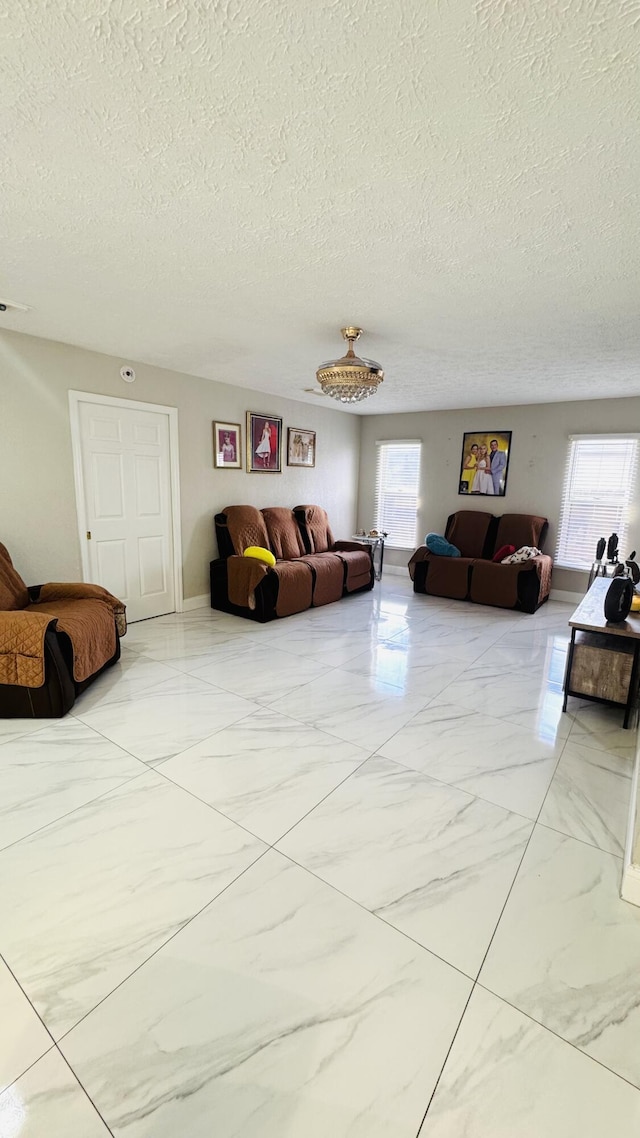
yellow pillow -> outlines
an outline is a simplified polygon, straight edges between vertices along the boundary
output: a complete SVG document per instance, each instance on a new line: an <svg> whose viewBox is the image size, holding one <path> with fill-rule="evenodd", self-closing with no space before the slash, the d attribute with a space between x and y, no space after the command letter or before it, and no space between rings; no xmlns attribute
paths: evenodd
<svg viewBox="0 0 640 1138"><path fill-rule="evenodd" d="M276 559L272 552L264 548L252 546L245 549L243 555L245 557L252 557L272 567L276 564Z"/></svg>

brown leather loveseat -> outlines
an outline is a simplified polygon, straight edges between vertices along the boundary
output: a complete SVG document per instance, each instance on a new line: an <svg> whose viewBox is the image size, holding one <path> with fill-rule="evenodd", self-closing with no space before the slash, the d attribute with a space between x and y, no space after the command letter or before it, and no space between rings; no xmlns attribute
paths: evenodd
<svg viewBox="0 0 640 1138"><path fill-rule="evenodd" d="M460 550L461 557L445 557L432 554L424 545L414 553L408 565L415 592L533 613L548 599L551 580L552 558L543 554L519 563L504 565L491 559L505 546L514 546L516 550L524 546L532 546L542 549L548 528L548 519L536 515L520 514L505 514L499 517L480 511L462 510L449 516L445 530L445 538Z"/></svg>
<svg viewBox="0 0 640 1138"><path fill-rule="evenodd" d="M370 547L351 541L334 541L325 510L318 506L270 507L260 510L253 506L229 506L215 517L215 527L220 557L210 563L211 607L262 622L290 615L335 601L348 594L371 589L375 583ZM242 556L245 549L252 546L264 547L275 555L276 565L270 567L255 559Z"/></svg>
<svg viewBox="0 0 640 1138"><path fill-rule="evenodd" d="M28 588L14 567L6 548L0 543L0 718L53 718L62 716L71 708L77 695L106 667L116 662L120 656L120 637L126 630L125 606L100 586L81 583L54 583Z"/></svg>

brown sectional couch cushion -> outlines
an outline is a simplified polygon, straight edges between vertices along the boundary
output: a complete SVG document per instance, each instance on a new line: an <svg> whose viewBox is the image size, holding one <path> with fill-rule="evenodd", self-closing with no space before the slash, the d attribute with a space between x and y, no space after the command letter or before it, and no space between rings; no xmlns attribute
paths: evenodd
<svg viewBox="0 0 640 1138"><path fill-rule="evenodd" d="M332 550L334 545L334 538L328 520L328 515L323 508L313 505L303 505L294 507L294 514L303 518L303 524L310 544L309 553L324 553Z"/></svg>
<svg viewBox="0 0 640 1138"><path fill-rule="evenodd" d="M429 594L454 599L465 600L469 594L469 569L476 564L475 559L466 557L455 558L445 557L439 557L431 555L428 560L427 578Z"/></svg>
<svg viewBox="0 0 640 1138"><path fill-rule="evenodd" d="M335 555L328 553L320 554L305 554L301 560L313 570L314 575L313 598L313 606L318 607L336 601L342 597L344 585L344 569L342 561Z"/></svg>
<svg viewBox="0 0 640 1138"><path fill-rule="evenodd" d="M464 510L456 512L449 520L445 532L446 539L459 549L463 558L479 558L483 557L493 515L479 511Z"/></svg>
<svg viewBox="0 0 640 1138"><path fill-rule="evenodd" d="M302 556L306 553L301 533L292 510L282 507L268 507L261 511L264 518L269 540L269 547L277 559L292 560Z"/></svg>
<svg viewBox="0 0 640 1138"><path fill-rule="evenodd" d="M229 534L236 554L242 555L245 549L254 546L270 549L269 538L265 520L260 510L253 506L243 505L227 507L223 512L226 516L226 522Z"/></svg>
<svg viewBox="0 0 640 1138"><path fill-rule="evenodd" d="M278 594L276 604L276 612L279 618L304 611L312 605L313 578L310 568L300 560L278 562L270 572L274 572L278 579Z"/></svg>
<svg viewBox="0 0 640 1138"><path fill-rule="evenodd" d="M71 643L73 654L73 677L76 682L83 682L101 670L104 665L113 658L117 645L117 635L115 617L112 605L103 599L85 599L78 600L57 600L29 605L26 611L44 615L57 620L57 632L67 634Z"/></svg>
<svg viewBox="0 0 640 1138"><path fill-rule="evenodd" d="M501 607L515 608L519 600L518 583L523 572L539 573L539 563L549 558L535 558L528 562L504 565L490 561L478 560L474 565L470 589L470 599L476 603Z"/></svg>
<svg viewBox="0 0 640 1138"><path fill-rule="evenodd" d="M536 515L514 514L504 514L499 518L495 541L495 548L499 549L502 545L514 545L516 550L524 546L532 546L538 548L542 546L548 525L547 519Z"/></svg>

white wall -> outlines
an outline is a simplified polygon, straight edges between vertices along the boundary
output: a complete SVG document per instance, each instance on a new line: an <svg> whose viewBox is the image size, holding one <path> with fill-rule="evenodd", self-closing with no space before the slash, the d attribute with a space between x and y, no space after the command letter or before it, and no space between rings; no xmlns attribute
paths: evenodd
<svg viewBox="0 0 640 1138"><path fill-rule="evenodd" d="M166 370L20 334L0 333L0 540L7 546L20 573L29 584L50 580L81 580L81 573L67 393L71 389L178 407L179 423L184 592L186 598L208 593L208 563L217 553L212 516L226 505L248 503L258 506L318 503L327 509L336 537L348 537L355 531L360 423L357 417L328 407L304 404ZM284 452L282 474L214 469L212 420L241 422L244 454L246 410L283 417L284 444L288 425L317 431L316 468L288 468ZM123 363L134 363L137 377L133 385L125 384L118 374Z"/></svg>
<svg viewBox="0 0 640 1138"><path fill-rule="evenodd" d="M448 515L459 509L488 510L497 514L512 512L536 513L547 517L551 523L544 550L554 555L569 435L584 433L637 432L640 428L640 398L634 398L428 412L364 418L362 426L358 526L368 529L374 524L375 442L387 438L420 438L423 444L420 499L418 518L418 544L428 531L443 532ZM502 499L468 498L457 495L463 432L486 431L509 430L513 432L506 494ZM552 586L559 590L585 592L587 575L575 571L555 569ZM630 529L631 547L640 548L640 490L638 486ZM412 551L387 549L384 557L392 564L405 565Z"/></svg>

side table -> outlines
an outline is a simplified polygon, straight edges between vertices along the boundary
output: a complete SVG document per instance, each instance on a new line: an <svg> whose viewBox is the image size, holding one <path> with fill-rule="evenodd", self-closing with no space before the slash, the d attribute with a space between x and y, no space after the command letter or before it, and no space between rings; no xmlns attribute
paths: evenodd
<svg viewBox="0 0 640 1138"><path fill-rule="evenodd" d="M568 695L625 707L623 727L628 729L631 713L637 700L640 659L640 615L631 612L624 622L613 624L607 622L604 616L604 601L611 582L606 577L595 577L585 597L570 618L571 638L565 673L563 711L566 711Z"/></svg>
<svg viewBox="0 0 640 1138"><path fill-rule="evenodd" d="M373 537L358 535L352 535L352 540L369 545L372 550L372 555L375 579L380 581L382 574L384 555L384 545L385 541L383 536Z"/></svg>

